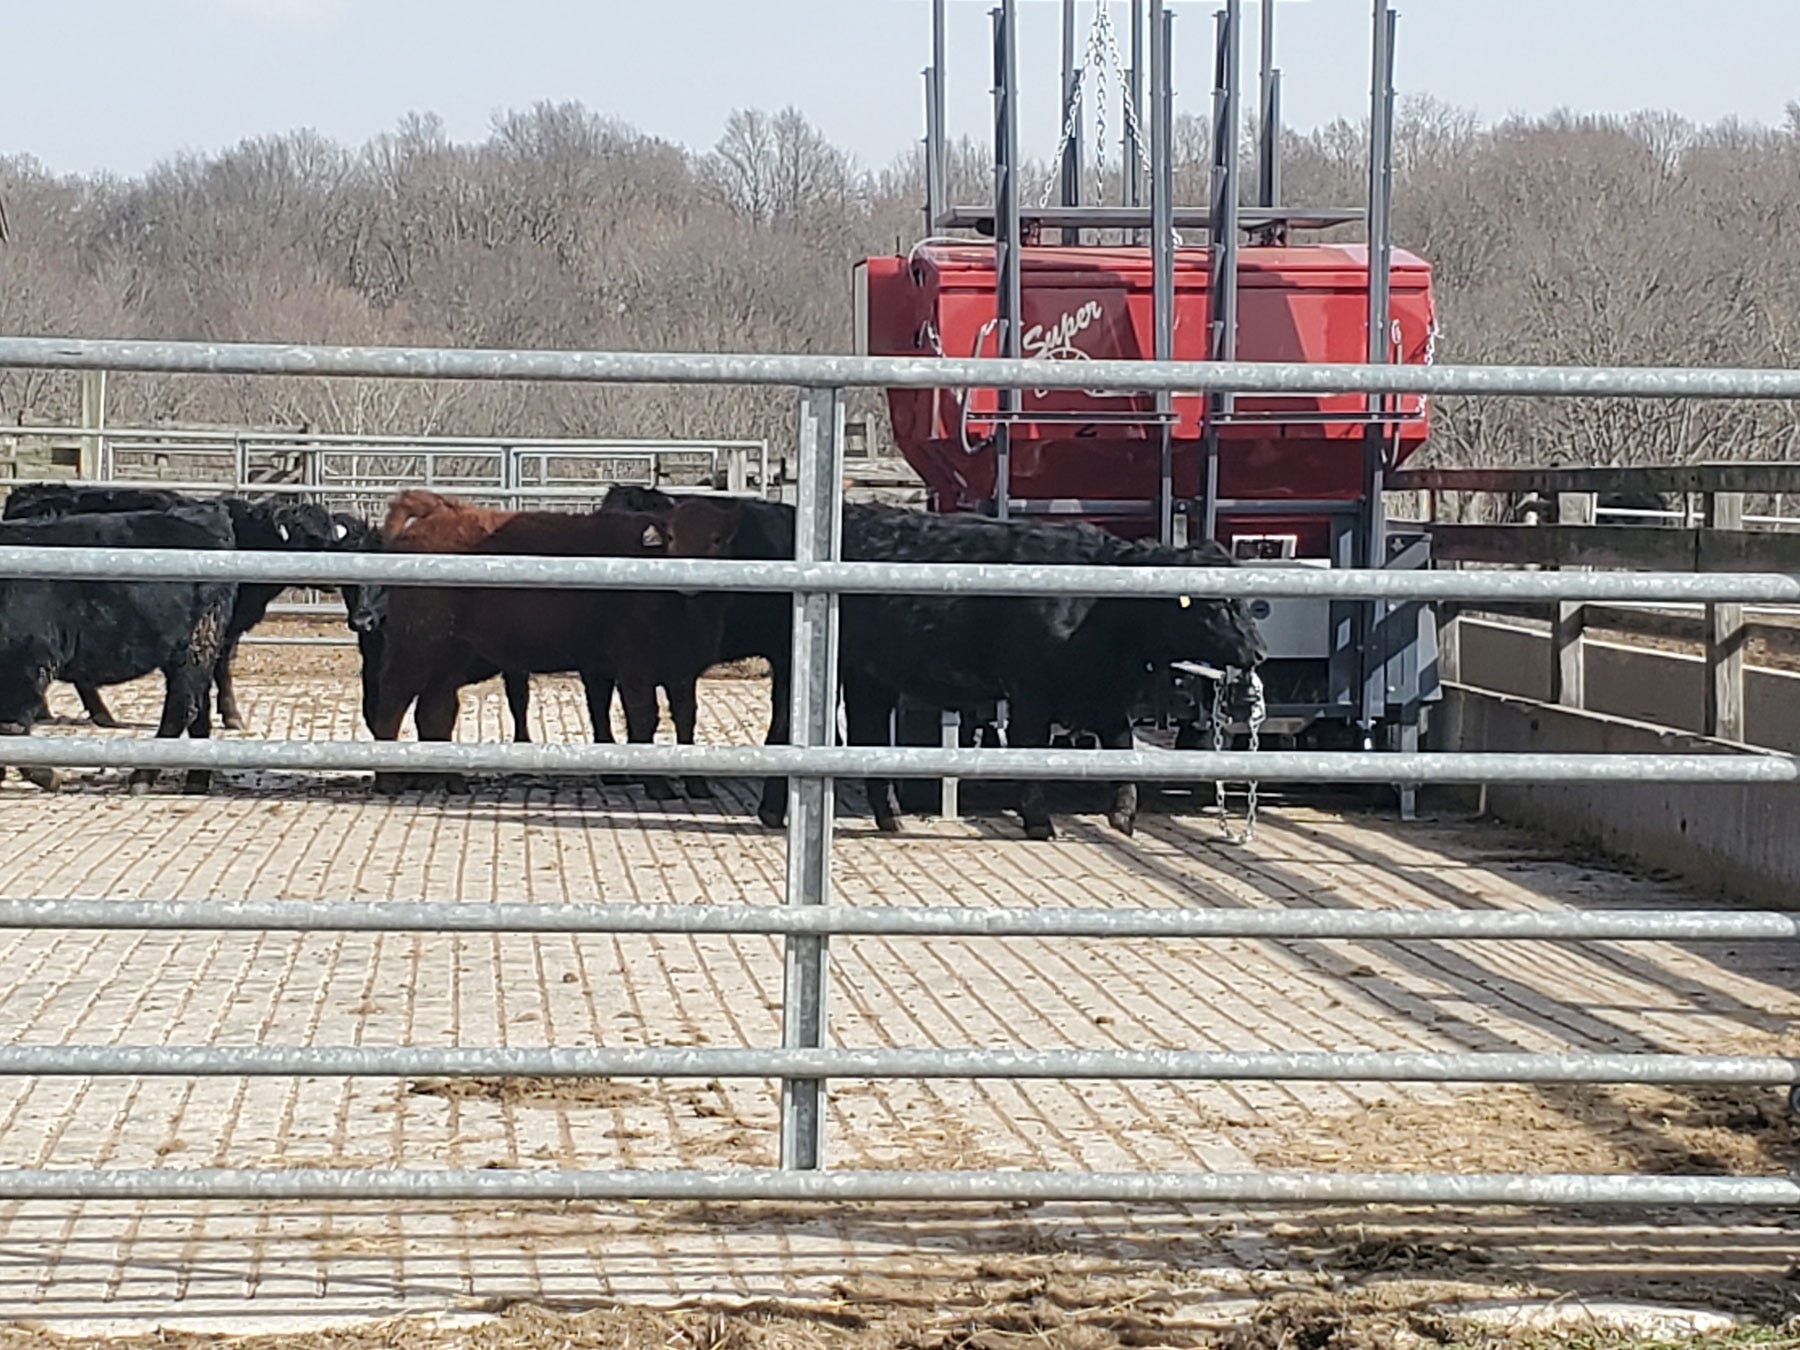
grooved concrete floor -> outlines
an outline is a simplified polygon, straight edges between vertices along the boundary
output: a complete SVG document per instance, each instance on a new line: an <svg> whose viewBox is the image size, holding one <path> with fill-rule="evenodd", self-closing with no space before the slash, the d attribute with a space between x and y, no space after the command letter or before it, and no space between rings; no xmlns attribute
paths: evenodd
<svg viewBox="0 0 1800 1350"><path fill-rule="evenodd" d="M862 1205L828 1213L763 1206L469 1206L0 1203L0 1317L222 1320L340 1317L528 1299L826 1296L849 1280L945 1278L1002 1252L1053 1252L1090 1264L1243 1271L1315 1261L1344 1215ZM833 946L831 1038L847 1045L1796 1052L1800 986L1791 947L1622 944L859 940ZM30 896L778 903L784 838L753 823L747 785L721 784L717 802L650 803L635 788L486 784L467 797L372 798L358 777L229 776L210 798L125 795L121 774L88 774L52 798L9 777L0 792L0 895ZM778 1045L781 953L765 938L68 933L0 934L0 1023L14 1042L618 1045ZM1785 1171L1795 1134L1775 1094L1311 1084L945 1082L834 1084L828 1126L833 1164L866 1167ZM775 1162L777 1103L769 1082L446 1084L312 1080L0 1081L0 1166L731 1167ZM1250 848L1227 846L1203 817L1156 813L1128 840L1094 817L1065 817L1055 844L1025 842L1011 819L909 820L901 838L876 835L856 793L841 820L836 882L843 903L1082 906L1640 907L1697 901L1493 824L1396 822L1384 816L1278 803ZM1749 1289L1780 1277L1800 1243L1779 1216L1425 1216L1353 1214L1360 1231L1454 1233L1504 1252L1504 1282L1607 1294ZM349 679L304 675L241 682L254 736L360 736ZM767 693L759 682L718 680L702 691L706 739L757 740ZM539 740L586 736L578 687L540 678L532 716ZM462 736L502 736L498 685L468 692ZM159 681L116 690L115 711L152 721Z"/></svg>

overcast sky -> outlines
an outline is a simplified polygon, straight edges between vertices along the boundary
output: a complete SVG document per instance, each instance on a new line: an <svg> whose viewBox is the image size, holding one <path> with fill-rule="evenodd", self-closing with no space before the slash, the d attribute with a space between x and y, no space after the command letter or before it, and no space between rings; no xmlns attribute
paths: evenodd
<svg viewBox="0 0 1800 1350"><path fill-rule="evenodd" d="M54 170L108 170L131 175L180 150L215 150L248 136L307 126L352 144L391 127L407 111L437 111L458 139L481 137L496 110L572 98L655 134L701 149L713 144L731 107L796 105L866 165L882 165L922 134L919 72L929 56L927 0L228 0L3 0L7 54L0 151L33 153ZM1693 118L1780 121L1786 101L1800 98L1800 0L1402 0L1397 60L1400 91L1433 94L1494 119L1515 111L1672 109ZM1303 127L1365 112L1369 76L1367 0L1280 0L1278 45L1288 124ZM1047 0L1022 0L1025 148L1042 154L1054 146L1058 7ZM986 137L988 52L985 0L951 0L951 129ZM1177 106L1206 110L1212 2L1183 0L1177 7ZM1246 4L1245 72L1255 71L1256 6ZM1084 34L1092 6L1078 10Z"/></svg>

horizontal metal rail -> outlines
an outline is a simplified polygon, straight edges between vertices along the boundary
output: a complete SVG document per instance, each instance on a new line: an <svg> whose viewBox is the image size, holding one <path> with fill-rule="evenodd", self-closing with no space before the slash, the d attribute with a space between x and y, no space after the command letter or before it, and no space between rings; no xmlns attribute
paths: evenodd
<svg viewBox="0 0 1800 1350"><path fill-rule="evenodd" d="M1757 911L1508 911L1486 910L979 908L736 905L455 903L445 902L92 900L71 898L0 899L0 929L525 933L592 934L649 933L784 935L1248 939L1737 941L1800 939L1800 913Z"/></svg>
<svg viewBox="0 0 1800 1350"><path fill-rule="evenodd" d="M1657 1176L1550 1174L1332 1173L1313 1171L1226 1173L1116 1173L1051 1171L775 1170L591 1170L303 1168L276 1170L194 1169L34 1169L0 1169L0 1200L244 1201L311 1200L460 1201L742 1201L835 1202L924 1201L962 1203L1040 1202L1146 1204L1208 1203L1764 1207L1794 1208L1800 1201L1800 1181L1785 1177Z"/></svg>
<svg viewBox="0 0 1800 1350"><path fill-rule="evenodd" d="M1800 399L1800 369L1312 364L1261 362L1054 361L856 356L418 348L23 337L0 337L0 369L18 368L197 374L663 384L767 385L826 388L972 388L1317 394L1466 394L1520 396Z"/></svg>
<svg viewBox="0 0 1800 1350"><path fill-rule="evenodd" d="M255 770L314 772L515 773L567 776L626 774L823 777L978 778L1146 781L1259 780L1265 783L1740 783L1771 784L1800 782L1800 759L1776 752L1681 755L1599 753L1569 754L1461 752L1404 753L1315 751L1152 751L761 746L579 745L261 740L230 741L152 738L48 736L0 739L0 765L52 767Z"/></svg>
<svg viewBox="0 0 1800 1350"><path fill-rule="evenodd" d="M619 450L658 455L687 452L702 454L714 450L761 450L767 441L753 439L603 438L516 437L293 432L265 429L123 427L32 424L0 427L0 434L10 438L91 438L99 434L116 445L157 449L162 442L204 444L207 449L228 449L241 442L264 451L319 447L347 452L365 448L386 457L404 457L409 453L454 454L460 450L549 452L564 457L584 457L605 460L619 457Z"/></svg>
<svg viewBox="0 0 1800 1350"><path fill-rule="evenodd" d="M1443 572L1277 567L1151 567L869 562L807 563L718 559L506 556L459 554L265 553L209 550L41 547L0 545L0 577L43 579L218 580L280 582L298 586L377 582L381 584L731 591L809 591L860 594L1143 597L1372 598L1483 602L1542 600L1638 602L1800 603L1800 576L1773 573Z"/></svg>
<svg viewBox="0 0 1800 1350"><path fill-rule="evenodd" d="M251 496L344 497L391 498L404 488L391 479L378 482L371 478L334 478L315 483L280 481L240 483L227 480L202 480L22 478L0 480L0 488L11 489L40 485L76 489L161 490L196 495L211 494ZM608 479L560 485L507 487L492 479L452 481L440 478L433 483L412 485L467 498L499 497L528 499L601 498L616 485Z"/></svg>
<svg viewBox="0 0 1800 1350"><path fill-rule="evenodd" d="M482 1047L214 1045L10 1045L0 1046L0 1076L459 1077L998 1079L1345 1081L1499 1083L1723 1084L1786 1086L1800 1083L1800 1057L1655 1054L1480 1052L1099 1050L803 1048L627 1047Z"/></svg>

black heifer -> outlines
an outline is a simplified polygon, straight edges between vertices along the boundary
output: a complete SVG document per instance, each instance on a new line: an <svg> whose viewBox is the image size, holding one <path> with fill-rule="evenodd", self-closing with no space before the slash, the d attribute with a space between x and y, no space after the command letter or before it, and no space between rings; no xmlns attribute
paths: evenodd
<svg viewBox="0 0 1800 1350"><path fill-rule="evenodd" d="M254 551L315 551L348 546L349 525L316 506L300 503L225 497L219 500L230 515L238 549ZM54 519L80 515L163 510L198 505L198 500L162 489L114 488L70 488L57 485L32 485L15 490L6 501L4 519ZM240 638L262 620L285 583L239 584L234 605L223 635L213 677L218 690L218 714L226 727L239 730L245 725L235 696L232 665ZM95 684L76 682L83 706L96 726L117 727Z"/></svg>
<svg viewBox="0 0 1800 1350"><path fill-rule="evenodd" d="M1204 598L1205 580L1196 577L1196 596L1163 599L1019 598L984 596L845 596L841 603L840 669L850 744L888 744L889 718L901 694L949 709L1008 699L1013 746L1046 746L1052 723L1093 733L1109 748L1131 747L1130 709L1150 688L1158 670L1179 659L1247 669L1263 659L1262 641L1244 604ZM997 521L970 515L935 515L891 507L851 504L844 508L843 557L853 561L1210 567L1234 565L1216 544L1184 549L1124 541L1087 524ZM773 671L769 745L788 742L792 598L784 594L732 593L727 605L721 660L765 657ZM732 553L741 560L794 557L794 514L790 507L746 499ZM1040 783L1021 787L1021 814L1032 838L1049 838L1052 830ZM674 500L653 490L620 487L607 496L605 508L664 510ZM872 811L883 831L898 828L890 780L868 780ZM785 817L787 779L769 779L764 785L758 816L772 827ZM1135 785L1118 784L1110 819L1122 831L1133 829L1138 805Z"/></svg>
<svg viewBox="0 0 1800 1350"><path fill-rule="evenodd" d="M789 676L791 661L791 596L785 593L730 592L725 600L723 628L716 661L721 664L755 657L767 660L771 668L771 715L766 744L786 744L789 734ZM790 560L794 554L794 509L755 498L723 498L738 507L737 524L730 555L741 560ZM619 484L607 492L601 510L663 514L677 506L676 498L657 489ZM765 782L758 816L770 827L780 827L785 814L786 778ZM592 717L609 719L613 685L608 675L589 673L587 695Z"/></svg>
<svg viewBox="0 0 1800 1350"><path fill-rule="evenodd" d="M160 670L166 680L158 737L210 736L209 683L219 656L236 589L231 582L46 581L0 579L0 735L25 735L42 712L48 682L57 678L92 687L123 682ZM62 548L156 548L229 550L236 545L230 514L222 505L196 503L157 511L99 514L0 523L0 544ZM203 793L211 783L209 770L189 770L186 789ZM52 770L24 770L37 785L54 790L60 780ZM137 769L130 777L133 787L153 781L154 771Z"/></svg>
<svg viewBox="0 0 1800 1350"><path fill-rule="evenodd" d="M1131 709L1152 690L1157 673L1176 660L1194 660L1222 667L1250 668L1262 661L1264 647L1245 604L1205 596L1206 580L1195 576L1195 594L1168 598L846 595L841 606L840 660L849 743L887 745L890 718L902 694L942 707L962 707L1007 699L1010 745L1047 747L1053 724L1094 733L1107 749L1132 747ZM1028 565L1162 566L1201 569L1232 566L1229 556L1215 544L1181 549L1124 540L1088 525L932 515L882 506L850 506L845 509L843 554L847 560ZM1028 836L1044 840L1054 835L1040 782L1021 784L1020 811ZM1133 829L1139 803L1135 784L1119 783L1108 819L1124 833ZM878 776L867 783L878 828L897 829L891 782Z"/></svg>

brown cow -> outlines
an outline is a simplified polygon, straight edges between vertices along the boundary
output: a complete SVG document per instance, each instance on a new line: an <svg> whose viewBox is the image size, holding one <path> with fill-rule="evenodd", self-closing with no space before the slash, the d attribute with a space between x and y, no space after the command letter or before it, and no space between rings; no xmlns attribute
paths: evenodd
<svg viewBox="0 0 1800 1350"><path fill-rule="evenodd" d="M717 658L725 607L722 594L687 596L664 592L534 588L443 588L407 586L388 590L382 657L370 730L380 740L395 740L406 711L416 700L415 721L421 741L449 741L455 728L459 688L499 669L535 673L577 671L598 690L618 684L631 743L652 742L658 721L656 689L665 688L679 744L694 743L697 679ZM598 512L587 514L494 511L417 489L397 496L382 527L387 549L395 551L579 557L727 557L740 508L692 497L665 514ZM612 743L610 708L588 701L598 743ZM665 801L676 794L667 778L646 778L650 797ZM690 796L711 795L704 778L685 779Z"/></svg>

